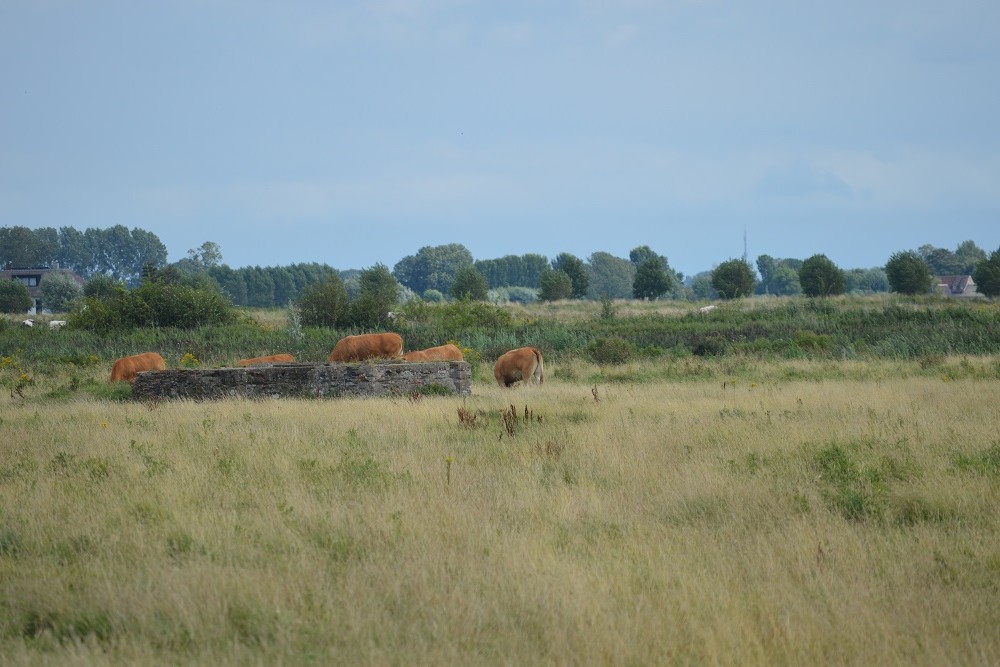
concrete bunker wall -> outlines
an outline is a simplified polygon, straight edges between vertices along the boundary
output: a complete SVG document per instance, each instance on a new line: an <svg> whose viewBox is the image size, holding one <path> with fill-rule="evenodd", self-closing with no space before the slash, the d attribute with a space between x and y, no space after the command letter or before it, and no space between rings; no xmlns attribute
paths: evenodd
<svg viewBox="0 0 1000 667"><path fill-rule="evenodd" d="M471 367L465 361L451 361L412 363L391 360L386 361L337 364L282 363L241 368L195 369L182 369L139 373L133 385L133 397L143 399L176 398L201 399L219 399L229 397L257 398L308 397L371 397L409 395L436 386L459 395L471 394Z"/></svg>

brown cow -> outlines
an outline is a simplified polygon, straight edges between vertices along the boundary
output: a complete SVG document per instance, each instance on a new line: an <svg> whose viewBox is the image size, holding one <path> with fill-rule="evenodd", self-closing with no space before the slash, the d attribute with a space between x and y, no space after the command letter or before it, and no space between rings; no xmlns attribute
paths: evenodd
<svg viewBox="0 0 1000 667"><path fill-rule="evenodd" d="M510 387L515 383L522 380L527 383L533 381L539 384L544 382L542 353L537 349L532 347L525 347L512 350L500 356L495 365L494 373L499 386Z"/></svg>
<svg viewBox="0 0 1000 667"><path fill-rule="evenodd" d="M361 361L373 358L398 358L402 356L403 342L402 337L395 333L379 333L348 336L338 341L328 358L328 362L344 362Z"/></svg>
<svg viewBox="0 0 1000 667"><path fill-rule="evenodd" d="M130 383L134 381L138 372L166 370L166 363L162 356L153 352L148 352L140 354L121 358L115 361L111 374L111 382L125 381Z"/></svg>
<svg viewBox="0 0 1000 667"><path fill-rule="evenodd" d="M294 358L291 354L280 353L282 354L277 354L252 358L239 360L237 363L241 366L248 366L252 365L282 362L294 362Z"/></svg>
<svg viewBox="0 0 1000 667"><path fill-rule="evenodd" d="M417 351L411 351L403 354L403 359L409 362L436 361L462 361L464 358L460 349L455 344L448 344L440 346Z"/></svg>

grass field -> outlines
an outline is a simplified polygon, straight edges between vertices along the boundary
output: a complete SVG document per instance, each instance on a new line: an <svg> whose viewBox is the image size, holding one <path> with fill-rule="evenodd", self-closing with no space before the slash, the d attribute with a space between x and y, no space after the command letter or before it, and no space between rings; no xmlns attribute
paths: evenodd
<svg viewBox="0 0 1000 667"><path fill-rule="evenodd" d="M21 383L11 362L0 403L0 664L483 664L1000 665L1000 363L986 356L893 361L763 361L731 358L654 361L604 368L575 359L552 363L544 386L500 390L482 366L470 398L135 403L103 387L103 366L50 371Z"/></svg>

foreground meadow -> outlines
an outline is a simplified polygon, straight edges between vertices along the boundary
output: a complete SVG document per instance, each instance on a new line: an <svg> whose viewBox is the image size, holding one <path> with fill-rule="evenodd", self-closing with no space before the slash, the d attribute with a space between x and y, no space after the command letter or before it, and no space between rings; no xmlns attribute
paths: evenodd
<svg viewBox="0 0 1000 667"><path fill-rule="evenodd" d="M546 385L503 391L479 375L471 398L418 397L393 399L133 403L79 397L42 402L0 395L0 663L361 664L1000 664L1000 388L991 359L980 373L875 371L774 365L728 379L662 380L647 368L597 383L592 367L555 366Z"/></svg>

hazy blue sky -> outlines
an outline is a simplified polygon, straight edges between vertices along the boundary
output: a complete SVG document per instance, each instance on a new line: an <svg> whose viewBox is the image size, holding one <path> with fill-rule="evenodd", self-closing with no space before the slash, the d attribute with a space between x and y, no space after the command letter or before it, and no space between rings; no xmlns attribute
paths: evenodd
<svg viewBox="0 0 1000 667"><path fill-rule="evenodd" d="M928 243L951 249L969 238L989 252L1000 247L1000 9L997 0L941 2L881 0L746 1L504 1L397 0L354 2L0 0L0 226L141 227L159 235L174 262L205 241L218 242L230 266L324 262L341 269L393 264L425 245L462 242L478 260L535 251L551 258L563 251L585 258L597 250L622 256L643 243L666 255L674 268L691 274L742 254L746 227L750 254L805 258L820 251L844 268L881 266L892 253Z"/></svg>

